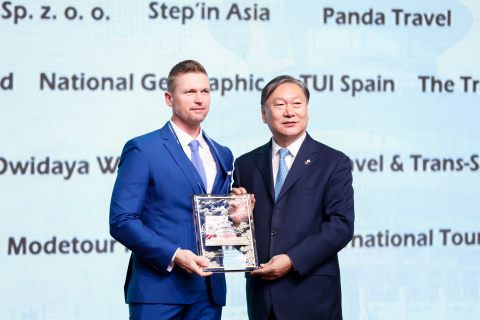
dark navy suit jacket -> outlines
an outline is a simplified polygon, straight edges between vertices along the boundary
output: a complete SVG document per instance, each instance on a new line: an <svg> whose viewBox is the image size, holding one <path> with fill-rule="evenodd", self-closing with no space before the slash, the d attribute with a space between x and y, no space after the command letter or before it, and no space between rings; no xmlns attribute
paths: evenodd
<svg viewBox="0 0 480 320"><path fill-rule="evenodd" d="M170 273L166 270L177 248L187 249L197 254L197 249L191 195L204 193L199 183L200 177L174 136L173 129L167 123L163 128L128 141L123 150L119 164L118 174L113 191L110 210L110 234L117 240L132 251L125 283L125 295L126 303L146 303L187 304L195 302L204 288L205 279L195 274L189 274L176 265ZM230 150L214 142L203 133L217 164L217 174L212 193L227 193L230 189L233 156ZM209 277L214 301L220 305L225 305L226 295L225 278L223 274L215 274Z"/></svg>
<svg viewBox="0 0 480 320"><path fill-rule="evenodd" d="M235 161L234 180L234 187L244 187L250 193L255 194L256 202L253 214L255 223L258 256L260 263L267 263L274 255L287 254L297 269L276 280L261 280L260 277L247 275L247 294L248 312L250 320L267 320L272 305L278 320L296 319L335 320L342 319L341 301L340 273L337 253L349 243L353 236L354 224L354 208L351 166L349 158L342 153L314 140L307 134L288 174L276 203L274 199L274 188L272 170L272 143L270 142L242 156Z"/></svg>

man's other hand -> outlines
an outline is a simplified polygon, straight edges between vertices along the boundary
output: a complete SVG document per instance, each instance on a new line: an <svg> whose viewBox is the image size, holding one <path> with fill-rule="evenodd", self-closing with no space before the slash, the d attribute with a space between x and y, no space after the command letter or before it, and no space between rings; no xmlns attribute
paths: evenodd
<svg viewBox="0 0 480 320"><path fill-rule="evenodd" d="M283 276L293 269L293 264L289 257L285 254L281 254L273 257L268 263L264 264L260 264L260 269L251 272L251 275L261 276L261 279L268 280L274 280Z"/></svg>
<svg viewBox="0 0 480 320"><path fill-rule="evenodd" d="M190 274L195 273L202 277L209 276L213 273L211 272L203 272L203 268L208 266L210 264L201 257L196 255L189 250L185 250L179 249L175 256L174 263L183 269Z"/></svg>
<svg viewBox="0 0 480 320"><path fill-rule="evenodd" d="M247 194L247 192L245 188L241 187L237 188L232 188L232 192L233 194L238 195ZM255 199L254 194L250 194L251 208L252 212L253 211L255 204Z"/></svg>

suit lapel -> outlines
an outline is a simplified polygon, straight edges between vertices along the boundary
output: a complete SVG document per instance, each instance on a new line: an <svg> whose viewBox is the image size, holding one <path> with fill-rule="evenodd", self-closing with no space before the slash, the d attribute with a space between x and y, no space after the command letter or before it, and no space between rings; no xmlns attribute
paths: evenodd
<svg viewBox="0 0 480 320"><path fill-rule="evenodd" d="M317 159L316 148L312 138L307 134L305 139L300 148L298 153L295 158L292 166L286 178L279 195L277 201L277 203L280 199L292 186L306 171L310 169Z"/></svg>
<svg viewBox="0 0 480 320"><path fill-rule="evenodd" d="M272 144L271 139L259 152L259 157L256 162L256 164L260 171L264 180L268 190L273 200L275 199L274 194L274 189L272 167L272 157L271 153L272 148Z"/></svg>
<svg viewBox="0 0 480 320"><path fill-rule="evenodd" d="M174 160L183 172L185 176L188 180L192 187L194 193L201 194L203 192L199 185L200 177L196 177L197 174L195 168L191 162L185 154L182 148L179 144L176 138L171 130L173 130L168 123L161 129L162 138L164 145Z"/></svg>
<svg viewBox="0 0 480 320"><path fill-rule="evenodd" d="M203 133L204 139L209 146L211 152L216 162L217 166L217 172L214 183L212 191L212 193L223 193L224 188L225 186L223 185L219 185L223 182L226 182L227 179L222 179L222 178L227 176L227 171L224 163L223 160L220 155L213 142L203 130Z"/></svg>

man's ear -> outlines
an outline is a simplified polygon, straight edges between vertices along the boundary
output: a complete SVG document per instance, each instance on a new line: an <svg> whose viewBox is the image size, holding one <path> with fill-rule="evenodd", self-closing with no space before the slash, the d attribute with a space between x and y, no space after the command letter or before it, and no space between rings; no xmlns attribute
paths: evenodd
<svg viewBox="0 0 480 320"><path fill-rule="evenodd" d="M165 92L165 100L167 105L171 107L173 106L173 94L169 92Z"/></svg>
<svg viewBox="0 0 480 320"><path fill-rule="evenodd" d="M266 115L264 107L265 108L267 107L261 106L261 109L262 119L265 124L267 123Z"/></svg>

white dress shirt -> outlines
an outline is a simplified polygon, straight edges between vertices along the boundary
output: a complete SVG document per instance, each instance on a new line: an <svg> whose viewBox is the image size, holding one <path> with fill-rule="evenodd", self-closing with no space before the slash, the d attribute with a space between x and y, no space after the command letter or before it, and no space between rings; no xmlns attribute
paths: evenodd
<svg viewBox="0 0 480 320"><path fill-rule="evenodd" d="M290 170L301 146L306 136L306 131L304 134L294 142L285 149L289 149L289 154L285 158L286 163L289 170ZM278 173L279 167L280 155L279 150L282 149L275 141L272 136L272 168L274 187L275 189L276 184L276 180Z"/></svg>
<svg viewBox="0 0 480 320"><path fill-rule="evenodd" d="M199 142L199 152L204 166L207 182L207 188L206 192L211 195L213 187L217 173L217 165L214 158L212 153L208 145L205 141L201 130L200 128L200 134L196 138ZM170 123L176 134L183 150L190 160L191 162L191 149L189 144L193 139L189 134L185 132L176 125L170 119ZM174 254L167 268L168 273L173 269L175 257L180 247Z"/></svg>
<svg viewBox="0 0 480 320"><path fill-rule="evenodd" d="M200 134L194 139L199 141L199 150L200 156L203 162L204 167L207 180L206 192L211 195L213 187L217 173L217 165L212 153L208 145L204 139L201 128L200 130ZM172 126L185 153L191 161L191 150L189 144L193 139L189 134L185 132L176 125L170 120Z"/></svg>

